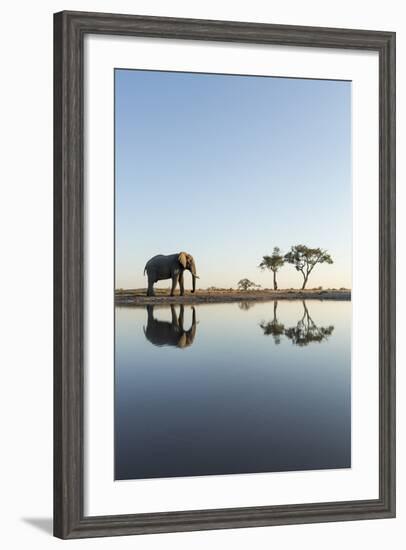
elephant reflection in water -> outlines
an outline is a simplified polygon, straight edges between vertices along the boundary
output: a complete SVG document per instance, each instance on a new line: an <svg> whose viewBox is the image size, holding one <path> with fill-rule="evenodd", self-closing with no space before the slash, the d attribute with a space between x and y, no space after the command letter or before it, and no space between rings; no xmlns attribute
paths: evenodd
<svg viewBox="0 0 406 550"><path fill-rule="evenodd" d="M145 336L150 342L156 346L172 346L180 348L185 348L192 345L196 334L196 314L195 309L192 305L192 323L189 330L184 330L184 306L180 304L180 312L178 317L174 305L170 305L171 311L171 322L158 320L154 316L154 306L146 305L147 313L147 326L143 328Z"/></svg>
<svg viewBox="0 0 406 550"><path fill-rule="evenodd" d="M319 343L328 339L328 337L334 332L334 326L331 325L327 327L318 327L314 322L310 315L305 301L301 301L304 309L302 318L297 322L296 326L285 328L285 325L278 322L276 314L277 310L277 302L274 302L274 316L272 321L267 323L263 322L259 324L264 331L264 335L271 335L274 337L275 343L279 344L281 335L283 335L289 339L294 344L302 347L315 342Z"/></svg>

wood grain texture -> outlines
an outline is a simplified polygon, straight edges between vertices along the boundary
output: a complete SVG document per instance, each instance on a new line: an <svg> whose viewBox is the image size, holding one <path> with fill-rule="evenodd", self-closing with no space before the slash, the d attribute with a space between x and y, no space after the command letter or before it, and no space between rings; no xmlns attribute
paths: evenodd
<svg viewBox="0 0 406 550"><path fill-rule="evenodd" d="M249 23L74 12L62 12L54 15L54 535L61 538L73 538L230 528L394 517L395 513L395 34L388 32L259 24ZM379 52L380 104L380 178L379 187L380 215L379 318L380 332L379 359L379 432L380 436L379 453L379 498L374 500L174 512L93 517L85 517L83 513L83 405L83 228L83 38L86 33L218 41L364 50Z"/></svg>

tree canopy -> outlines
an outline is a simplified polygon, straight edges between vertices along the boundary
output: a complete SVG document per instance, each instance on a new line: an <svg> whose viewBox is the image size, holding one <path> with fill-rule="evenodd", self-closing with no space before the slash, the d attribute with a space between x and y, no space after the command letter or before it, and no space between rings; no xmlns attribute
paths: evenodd
<svg viewBox="0 0 406 550"><path fill-rule="evenodd" d="M273 280L274 290L277 290L277 283L276 274L279 269L284 265L285 261L285 257L281 253L279 247L274 247L272 255L264 255L261 262L258 267L262 270L268 269L273 272Z"/></svg>
<svg viewBox="0 0 406 550"><path fill-rule="evenodd" d="M320 248L310 248L304 245L299 244L291 247L291 249L284 257L285 261L291 264L293 264L296 270L301 272L303 277L303 282L302 289L305 289L309 277L315 266L322 263L333 264L333 261L330 255L327 251Z"/></svg>

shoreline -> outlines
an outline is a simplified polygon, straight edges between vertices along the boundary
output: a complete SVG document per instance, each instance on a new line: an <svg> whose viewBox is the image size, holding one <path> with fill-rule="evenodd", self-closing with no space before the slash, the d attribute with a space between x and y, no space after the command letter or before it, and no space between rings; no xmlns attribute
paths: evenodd
<svg viewBox="0 0 406 550"><path fill-rule="evenodd" d="M303 300L326 300L351 301L351 290L347 289L337 290L338 289L312 290L293 290L287 289L254 291L222 290L213 291L197 290L194 294L187 290L184 296L175 295L171 297L168 291L164 290L156 290L156 296L148 297L145 289L137 289L133 290L115 290L115 305L120 306L139 306L165 304L195 304L228 303L247 301Z"/></svg>

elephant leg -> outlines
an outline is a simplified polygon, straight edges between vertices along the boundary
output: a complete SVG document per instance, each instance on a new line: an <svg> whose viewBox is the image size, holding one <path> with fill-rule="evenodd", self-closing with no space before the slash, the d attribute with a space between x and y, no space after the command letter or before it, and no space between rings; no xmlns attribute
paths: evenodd
<svg viewBox="0 0 406 550"><path fill-rule="evenodd" d="M182 303L180 306L180 311L179 316L178 323L182 331L184 331L184 306Z"/></svg>
<svg viewBox="0 0 406 550"><path fill-rule="evenodd" d="M152 277L148 276L148 285L147 296L155 296L153 285L155 281L154 280Z"/></svg>
<svg viewBox="0 0 406 550"><path fill-rule="evenodd" d="M148 323L152 323L154 320L154 306L152 305L147 305L146 308L147 309Z"/></svg>
<svg viewBox="0 0 406 550"><path fill-rule="evenodd" d="M173 327L178 327L178 320L177 318L175 306L172 304L170 305L171 311L171 316L172 320L171 323Z"/></svg>
<svg viewBox="0 0 406 550"><path fill-rule="evenodd" d="M184 294L184 283L183 272L179 275L179 279L180 295L183 296Z"/></svg>
<svg viewBox="0 0 406 550"><path fill-rule="evenodd" d="M178 275L174 275L172 278L172 284L170 296L173 296L174 294L175 289L178 281Z"/></svg>

